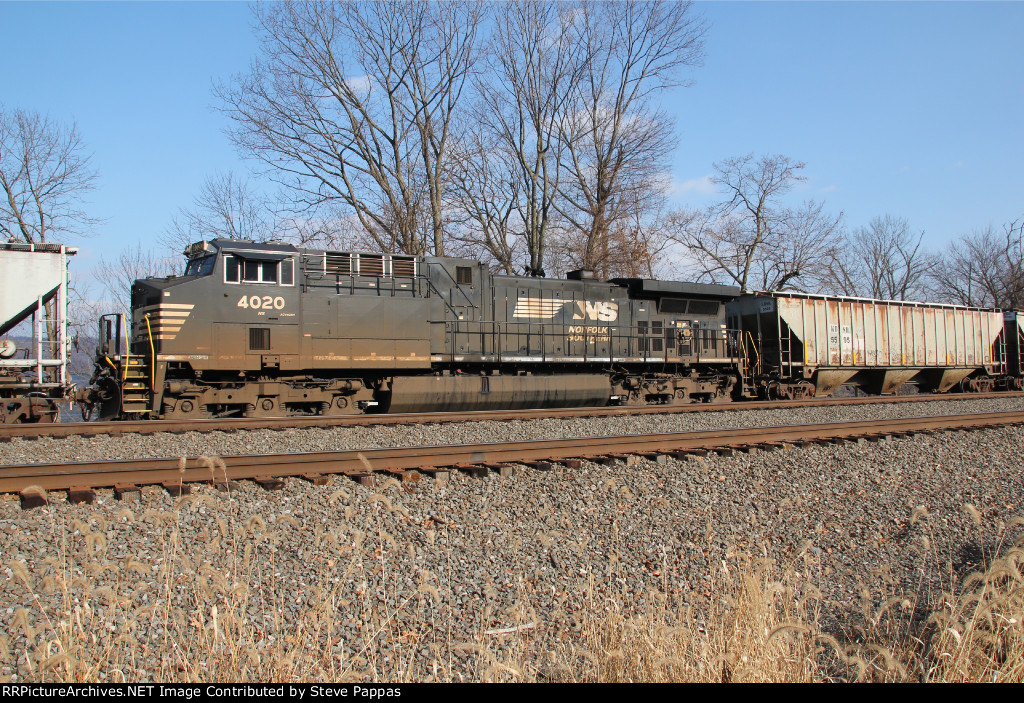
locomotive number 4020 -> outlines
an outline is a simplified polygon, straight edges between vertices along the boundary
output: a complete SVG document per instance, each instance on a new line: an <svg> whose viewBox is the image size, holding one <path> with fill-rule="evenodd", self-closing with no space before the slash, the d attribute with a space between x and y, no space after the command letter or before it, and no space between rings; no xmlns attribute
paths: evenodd
<svg viewBox="0 0 1024 703"><path fill-rule="evenodd" d="M280 296L275 297L267 296L256 296L258 295L249 296L243 295L237 303L237 307L248 309L271 309L271 308L279 310L285 308L285 299Z"/></svg>

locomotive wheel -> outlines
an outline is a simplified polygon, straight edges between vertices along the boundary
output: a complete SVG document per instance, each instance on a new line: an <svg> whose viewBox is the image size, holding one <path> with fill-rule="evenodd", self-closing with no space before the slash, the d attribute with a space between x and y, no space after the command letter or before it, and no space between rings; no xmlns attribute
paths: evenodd
<svg viewBox="0 0 1024 703"><path fill-rule="evenodd" d="M164 419L199 419L207 416L202 406L197 399L186 398L168 401L164 404Z"/></svg>
<svg viewBox="0 0 1024 703"><path fill-rule="evenodd" d="M250 417L271 417L283 415L280 404L276 398L265 397L257 399L256 403L253 409L245 414Z"/></svg>
<svg viewBox="0 0 1024 703"><path fill-rule="evenodd" d="M326 416L332 416L360 414L361 411L355 403L354 400L344 396L336 396L331 403L322 409L322 414Z"/></svg>

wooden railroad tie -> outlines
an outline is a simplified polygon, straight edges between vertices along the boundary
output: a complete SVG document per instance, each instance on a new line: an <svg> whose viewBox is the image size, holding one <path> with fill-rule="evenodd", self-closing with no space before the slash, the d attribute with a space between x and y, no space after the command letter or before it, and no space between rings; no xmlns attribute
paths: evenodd
<svg viewBox="0 0 1024 703"><path fill-rule="evenodd" d="M224 492L237 491L241 489L241 484L232 480L228 480L224 481L219 481L215 482L215 488L219 491Z"/></svg>
<svg viewBox="0 0 1024 703"><path fill-rule="evenodd" d="M446 482L449 478L450 472L448 468L428 467L419 467L417 470L419 473L429 475L437 482Z"/></svg>
<svg viewBox="0 0 1024 703"><path fill-rule="evenodd" d="M167 493L172 497L179 497L183 495L189 495L191 492L191 488L189 484L181 482L176 483L172 482L166 482L161 485Z"/></svg>
<svg viewBox="0 0 1024 703"><path fill-rule="evenodd" d="M25 489L19 493L20 502L22 510L28 510L43 506L48 504L48 498L45 490L39 488Z"/></svg>
<svg viewBox="0 0 1024 703"><path fill-rule="evenodd" d="M68 501L77 504L92 504L95 500L95 491L87 487L81 486L75 486L68 489L67 493Z"/></svg>
<svg viewBox="0 0 1024 703"><path fill-rule="evenodd" d="M458 465L453 468L474 478L483 478L489 475L490 471L486 466L474 465Z"/></svg>
<svg viewBox="0 0 1024 703"><path fill-rule="evenodd" d="M489 471L496 473L503 477L510 477L514 475L515 469L513 465L502 463L486 463L478 465L485 468Z"/></svg>
<svg viewBox="0 0 1024 703"><path fill-rule="evenodd" d="M260 485L264 490L271 491L282 490L284 487L284 482L281 478L268 476L261 476L254 479L256 483Z"/></svg>
<svg viewBox="0 0 1024 703"><path fill-rule="evenodd" d="M312 484L318 486L322 486L330 484L331 478L328 476L321 474L304 474L302 478Z"/></svg>

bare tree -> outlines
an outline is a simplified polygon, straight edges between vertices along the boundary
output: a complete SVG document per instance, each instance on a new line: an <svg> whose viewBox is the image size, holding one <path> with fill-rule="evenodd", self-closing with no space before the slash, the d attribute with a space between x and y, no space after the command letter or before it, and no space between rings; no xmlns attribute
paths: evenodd
<svg viewBox="0 0 1024 703"><path fill-rule="evenodd" d="M444 207L452 123L477 52L477 33L483 12L480 3L443 2L423 3L406 0L380 3L298 2L255 6L256 18L263 35L262 57L254 63L250 73L216 89L235 125L232 135L237 145L257 158L311 210L325 203L343 203L382 250L444 254Z"/></svg>
<svg viewBox="0 0 1024 703"><path fill-rule="evenodd" d="M649 278L668 273L670 268L667 264L665 253L672 243L666 228L667 221L657 202L649 202L625 208L625 215L614 219L608 228L607 241L602 248L599 269L603 278ZM572 227L557 229L558 236L553 239L551 250L552 257L560 271L583 267L583 254L586 250L588 233Z"/></svg>
<svg viewBox="0 0 1024 703"><path fill-rule="evenodd" d="M807 200L799 209L786 208L781 198L804 178L798 172L806 166L783 155L763 156L755 160L752 154L714 164L715 181L729 198L702 211L679 211L670 217L670 236L685 247L693 258L698 276L718 282L731 283L746 291L752 288L775 290L798 287L797 279L812 285L825 275L828 263L832 260L840 231L842 215L831 215L824 212L822 204Z"/></svg>
<svg viewBox="0 0 1024 703"><path fill-rule="evenodd" d="M187 245L200 240L215 238L244 239L260 242L278 239L277 222L273 210L267 200L254 192L247 181L240 179L232 172L208 177L204 182L191 207L180 209L160 238L160 242L176 253L180 253Z"/></svg>
<svg viewBox="0 0 1024 703"><path fill-rule="evenodd" d="M882 299L906 300L921 296L924 292L923 285L931 265L929 258L921 248L924 235L923 231L914 235L906 219L887 215L873 218L867 227L859 228L848 237L843 247L837 248L837 253L829 268L826 287L839 294Z"/></svg>
<svg viewBox="0 0 1024 703"><path fill-rule="evenodd" d="M94 187L97 175L91 166L79 133L74 125L69 128L52 121L48 117L18 109L11 111L0 105L0 223L0 232L9 241L46 242L72 235L83 236L96 221L85 213L83 199Z"/></svg>
<svg viewBox="0 0 1024 703"><path fill-rule="evenodd" d="M528 259L524 267L526 275L543 276L545 250L557 199L563 143L560 132L577 108L576 86L586 66L585 46L575 41L571 28L577 5L546 0L525 0L502 5L495 18L498 29L491 40L487 73L476 82L480 101L473 115L475 148L467 157L477 164L477 185L485 190L503 180L502 189L467 194L471 197L484 197L491 205L482 211L469 202L463 203L471 217L479 222L489 249L499 257L508 256L517 244L507 239L495 251L493 230L495 211L502 213L499 221L511 228L505 235L522 239Z"/></svg>
<svg viewBox="0 0 1024 703"><path fill-rule="evenodd" d="M575 110L562 124L561 137L566 154L559 186L563 200L558 209L572 227L585 236L579 264L605 273L609 251L609 233L618 219L630 220L634 207L648 207L661 195L660 178L668 154L675 142L671 118L654 106L654 96L667 87L685 84L680 75L683 68L697 66L702 58L706 23L695 15L690 2L643 2L630 0L621 2L582 2L573 11L567 30L572 42L580 46L585 58L582 73L572 86Z"/></svg>
<svg viewBox="0 0 1024 703"><path fill-rule="evenodd" d="M114 261L102 257L96 268L95 276L106 294L105 305L111 305L119 312L130 315L132 286L137 279L166 276L181 273L182 267L176 258L161 256L148 249L144 249L140 243L133 249L124 249Z"/></svg>
<svg viewBox="0 0 1024 703"><path fill-rule="evenodd" d="M470 258L489 259L495 263L498 270L510 275L518 273L517 264L522 254L524 238L521 226L519 181L513 171L515 167L500 154L500 144L493 134L476 126L462 140L462 151L453 161L450 190L453 203L455 226L449 235L450 253ZM530 260L524 268L529 274L533 259L532 254Z"/></svg>
<svg viewBox="0 0 1024 703"><path fill-rule="evenodd" d="M936 298L957 304L1005 309L1024 309L1024 217L1004 225L1002 234L991 227L966 235L949 246L945 252L933 258L930 274L930 291Z"/></svg>
<svg viewBox="0 0 1024 703"><path fill-rule="evenodd" d="M85 236L98 220L89 216L84 209L84 197L94 188L97 177L76 126L66 127L38 114L18 109L11 111L0 105L0 236L12 242L20 241L28 243L57 241L73 235ZM51 348L57 343L59 333L55 300L46 304L46 336Z"/></svg>

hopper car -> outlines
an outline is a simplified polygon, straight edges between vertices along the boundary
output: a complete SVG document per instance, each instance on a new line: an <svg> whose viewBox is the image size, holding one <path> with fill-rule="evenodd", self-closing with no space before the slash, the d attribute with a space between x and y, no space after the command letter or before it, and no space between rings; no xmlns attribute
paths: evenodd
<svg viewBox="0 0 1024 703"><path fill-rule="evenodd" d="M68 369L69 344L67 310L68 258L78 252L75 248L53 243L13 243L0 243L0 424L56 422L59 417L59 403L71 398L74 389Z"/></svg>

